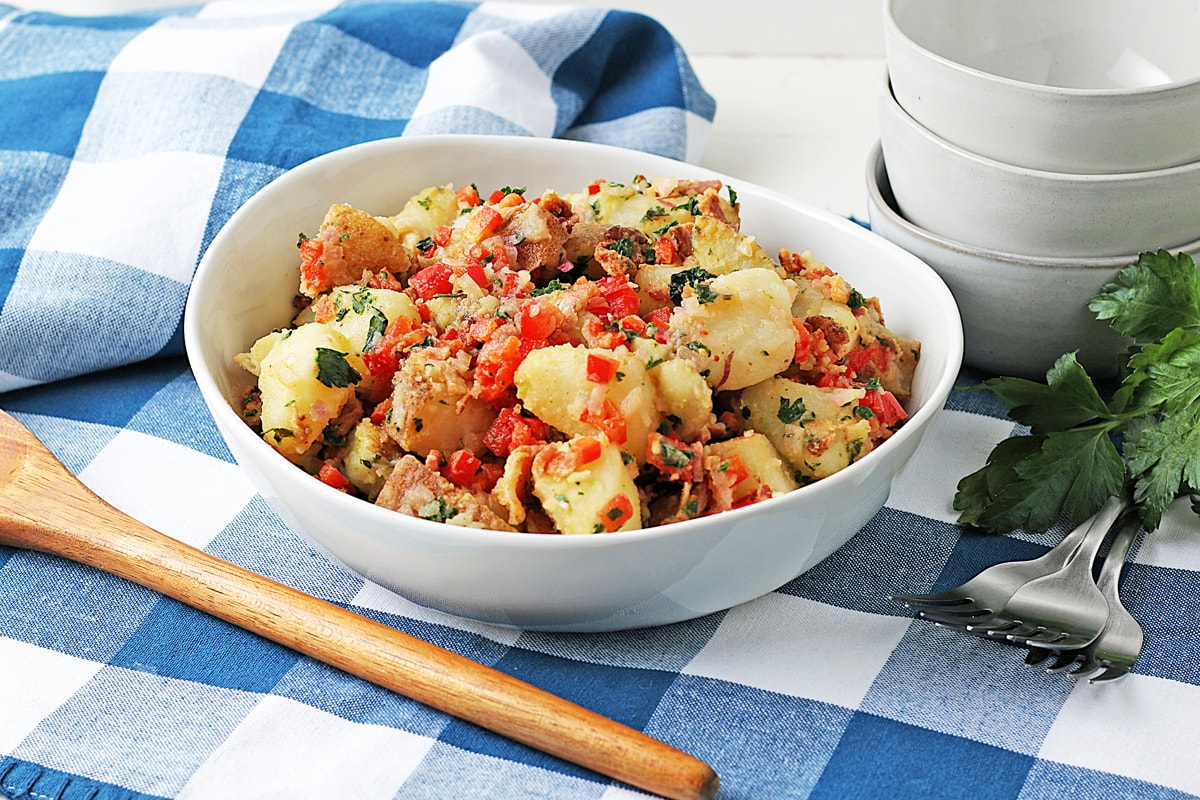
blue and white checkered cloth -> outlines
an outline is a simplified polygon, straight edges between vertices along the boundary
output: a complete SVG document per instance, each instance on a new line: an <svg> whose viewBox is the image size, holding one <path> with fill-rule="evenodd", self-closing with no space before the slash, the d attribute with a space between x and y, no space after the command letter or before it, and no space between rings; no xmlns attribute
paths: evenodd
<svg viewBox="0 0 1200 800"><path fill-rule="evenodd" d="M714 108L672 38L652 20L634 14L505 4L269 2L240 0L171 11L87 20L0 10L0 405L27 425L98 494L152 526L220 557L488 664L665 740L715 766L727 800L799 798L1174 798L1200 796L1194 744L1200 712L1200 639L1188 621L1200 617L1200 542L1193 515L1182 507L1136 549L1124 583L1125 599L1146 630L1146 652L1132 675L1116 685L1091 686L1024 668L1019 650L913 620L885 596L957 584L988 563L1039 554L1061 535L986 537L962 533L949 504L955 487L1014 426L990 395L957 391L878 516L840 552L776 592L725 612L662 628L607 634L543 634L474 623L412 605L332 563L284 526L236 468L204 407L181 352L178 324L188 281L202 249L240 201L283 170L325 150L376 137L443 130L583 137L695 159ZM54 557L0 547L0 795L61 800L168 798L554 798L634 799L645 795L385 691L119 579Z"/></svg>

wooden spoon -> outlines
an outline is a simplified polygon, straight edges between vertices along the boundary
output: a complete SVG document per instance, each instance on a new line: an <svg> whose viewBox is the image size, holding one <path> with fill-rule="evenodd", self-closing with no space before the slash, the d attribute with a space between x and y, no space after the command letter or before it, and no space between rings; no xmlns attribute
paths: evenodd
<svg viewBox="0 0 1200 800"><path fill-rule="evenodd" d="M672 800L712 799L720 783L709 765L654 738L493 669L382 624L263 577L166 536L109 505L79 482L27 428L0 410L0 544L40 551L82 563L144 586L332 666L537 749Z"/></svg>

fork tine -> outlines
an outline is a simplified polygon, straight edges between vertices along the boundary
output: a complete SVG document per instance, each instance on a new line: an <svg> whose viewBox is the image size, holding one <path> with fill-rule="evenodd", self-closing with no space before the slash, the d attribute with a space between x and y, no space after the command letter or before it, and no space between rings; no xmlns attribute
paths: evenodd
<svg viewBox="0 0 1200 800"><path fill-rule="evenodd" d="M1035 646L1030 646L1025 658L1025 664L1031 667L1038 666L1047 659L1054 655L1055 651Z"/></svg>
<svg viewBox="0 0 1200 800"><path fill-rule="evenodd" d="M1012 620L993 620L987 622L971 624L966 624L966 629L973 633L979 633L993 635L1000 634L1017 626L1019 623Z"/></svg>
<svg viewBox="0 0 1200 800"><path fill-rule="evenodd" d="M1020 622L1017 626L1003 631L1004 636L1010 641L1021 644L1031 643L1039 644L1044 637L1045 629L1041 624Z"/></svg>
<svg viewBox="0 0 1200 800"><path fill-rule="evenodd" d="M994 614L992 609L979 606L973 606L969 608L946 609L934 608L913 609L921 616L932 619L942 619L957 622L968 623L975 619Z"/></svg>
<svg viewBox="0 0 1200 800"><path fill-rule="evenodd" d="M1122 666L1110 666L1105 668L1103 672L1089 679L1089 683L1093 684L1104 682L1110 682L1118 680L1126 676L1129 672L1129 668Z"/></svg>
<svg viewBox="0 0 1200 800"><path fill-rule="evenodd" d="M1051 653L1056 653L1054 662L1045 669L1049 673L1058 673L1069 669L1077 662L1080 657L1081 653L1075 650L1063 650L1057 651L1046 648L1041 648Z"/></svg>
<svg viewBox="0 0 1200 800"><path fill-rule="evenodd" d="M1089 675L1093 675L1108 666L1096 660L1093 656L1088 656L1080 661L1077 667L1066 674L1074 678L1082 678Z"/></svg>
<svg viewBox="0 0 1200 800"><path fill-rule="evenodd" d="M954 593L945 592L932 594L914 595L895 594L888 596L890 600L900 602L909 607L928 605L953 605L972 602L969 598Z"/></svg>

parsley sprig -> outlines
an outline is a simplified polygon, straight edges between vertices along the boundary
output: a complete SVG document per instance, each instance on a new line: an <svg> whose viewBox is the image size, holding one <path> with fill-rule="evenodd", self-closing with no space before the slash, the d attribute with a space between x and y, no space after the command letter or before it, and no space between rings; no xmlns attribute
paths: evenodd
<svg viewBox="0 0 1200 800"><path fill-rule="evenodd" d="M1090 311L1133 340L1118 386L1107 401L1073 353L1063 354L1047 373L1045 383L1007 377L993 378L972 388L990 390L1010 406L1010 417L1030 428L1029 433L1005 439L994 448L984 467L960 480L954 502L961 523L1000 533L1022 527L1033 532L1045 530L1064 513L1074 525L1096 512L1108 496L1118 494L1129 484L1140 518L1148 530L1156 529L1166 508L1179 496L1191 496L1193 510L1200 515L1200 281L1193 258L1161 251L1144 253L1088 303Z"/></svg>

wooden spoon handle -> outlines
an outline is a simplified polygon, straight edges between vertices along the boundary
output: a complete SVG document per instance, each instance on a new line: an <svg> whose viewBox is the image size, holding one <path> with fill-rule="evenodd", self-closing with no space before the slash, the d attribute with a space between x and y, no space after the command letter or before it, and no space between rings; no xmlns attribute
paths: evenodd
<svg viewBox="0 0 1200 800"><path fill-rule="evenodd" d="M256 574L159 533L106 503L77 480L27 429L0 410L0 543L49 553L97 568L151 589L349 673L540 750L673 800L711 799L718 788L718 777L707 764L654 738L496 670Z"/></svg>

